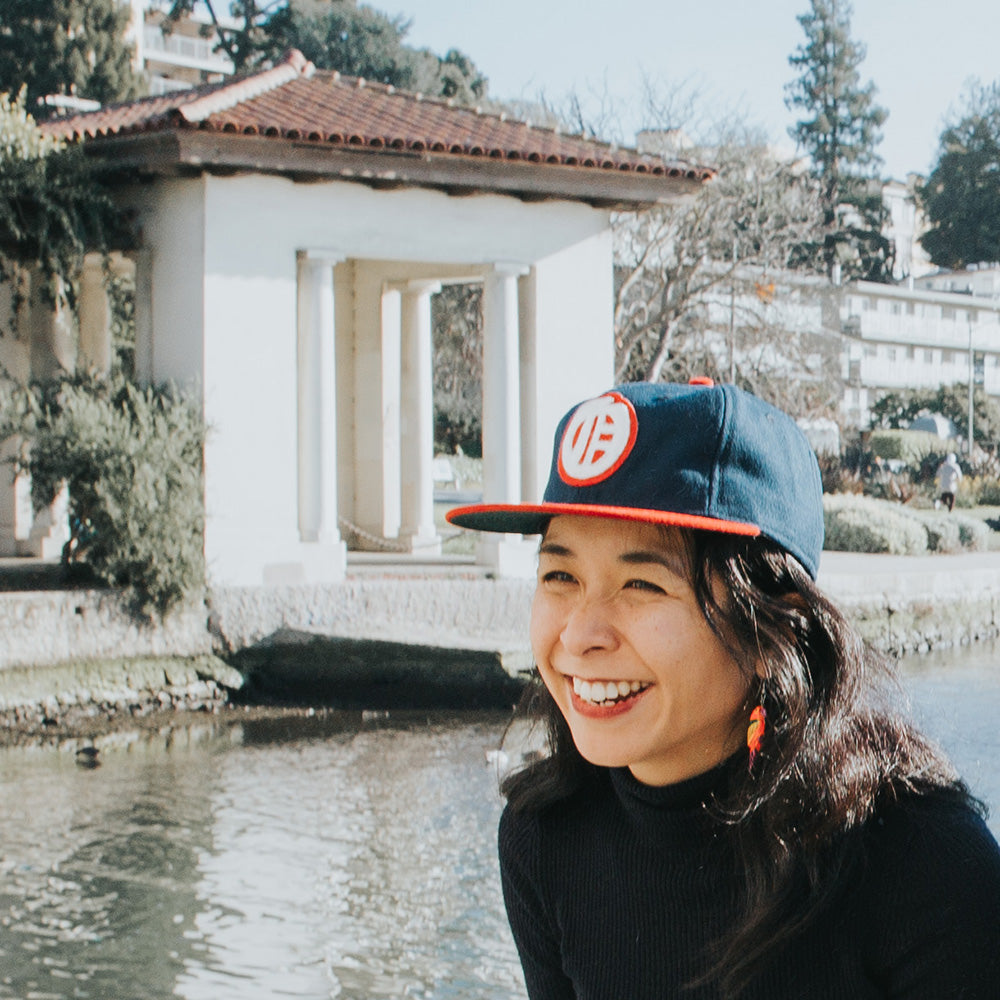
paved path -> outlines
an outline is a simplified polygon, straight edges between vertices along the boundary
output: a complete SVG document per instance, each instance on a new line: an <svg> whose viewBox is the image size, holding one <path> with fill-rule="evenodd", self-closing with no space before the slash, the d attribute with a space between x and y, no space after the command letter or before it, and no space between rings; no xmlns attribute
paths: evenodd
<svg viewBox="0 0 1000 1000"><path fill-rule="evenodd" d="M859 598L881 594L915 595L920 593L950 595L962 592L985 592L991 589L1000 599L1000 552L970 553L950 555L904 556L824 551L821 560L818 581L821 588L837 599Z"/></svg>

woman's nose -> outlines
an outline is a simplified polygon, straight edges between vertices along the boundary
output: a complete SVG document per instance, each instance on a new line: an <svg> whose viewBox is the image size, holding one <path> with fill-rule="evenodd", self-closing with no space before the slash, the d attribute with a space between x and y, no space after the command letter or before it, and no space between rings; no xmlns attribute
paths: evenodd
<svg viewBox="0 0 1000 1000"><path fill-rule="evenodd" d="M573 655L581 656L593 650L606 650L615 648L619 641L608 602L598 599L582 599L575 603L568 615L560 636L564 648Z"/></svg>

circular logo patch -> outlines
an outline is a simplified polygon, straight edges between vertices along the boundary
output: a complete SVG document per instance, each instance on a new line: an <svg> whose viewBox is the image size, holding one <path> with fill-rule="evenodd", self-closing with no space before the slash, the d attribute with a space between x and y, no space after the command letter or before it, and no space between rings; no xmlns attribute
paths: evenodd
<svg viewBox="0 0 1000 1000"><path fill-rule="evenodd" d="M559 476L570 486L583 486L594 484L610 477L622 464L634 445L638 429L636 413L630 401L619 393L611 392L583 403L574 411L565 429L559 449L558 466Z"/></svg>

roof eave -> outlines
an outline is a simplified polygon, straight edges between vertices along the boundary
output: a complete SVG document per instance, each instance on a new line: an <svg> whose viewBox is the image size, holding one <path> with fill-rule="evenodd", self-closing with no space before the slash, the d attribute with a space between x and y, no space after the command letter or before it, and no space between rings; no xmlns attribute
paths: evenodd
<svg viewBox="0 0 1000 1000"><path fill-rule="evenodd" d="M288 176L298 180L340 179L380 187L420 187L444 190L452 194L498 193L529 199L570 199L605 208L633 210L695 193L706 180L704 170L681 174L658 174L589 167L545 164L438 153L344 148L319 142L178 128L88 139L84 146L89 154L111 161L115 167L165 175L193 172L242 171Z"/></svg>

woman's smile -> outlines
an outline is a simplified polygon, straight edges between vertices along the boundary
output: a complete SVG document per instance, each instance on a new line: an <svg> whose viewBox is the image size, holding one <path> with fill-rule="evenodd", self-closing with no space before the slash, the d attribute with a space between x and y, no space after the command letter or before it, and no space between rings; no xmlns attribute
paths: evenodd
<svg viewBox="0 0 1000 1000"><path fill-rule="evenodd" d="M578 677L566 678L572 687L572 703L575 710L581 714L593 718L607 718L623 714L634 707L651 685L643 681L584 680Z"/></svg>

